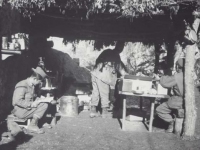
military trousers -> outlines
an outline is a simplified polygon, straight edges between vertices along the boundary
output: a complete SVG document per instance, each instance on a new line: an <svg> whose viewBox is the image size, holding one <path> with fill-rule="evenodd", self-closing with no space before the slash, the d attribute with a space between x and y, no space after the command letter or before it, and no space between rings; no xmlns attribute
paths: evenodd
<svg viewBox="0 0 200 150"><path fill-rule="evenodd" d="M27 109L16 106L15 106L13 111L12 112L14 115L21 119L26 119L33 118L33 116L35 116L40 119L43 117L48 108L48 103L41 103L35 108L33 108Z"/></svg>
<svg viewBox="0 0 200 150"><path fill-rule="evenodd" d="M109 107L109 103L110 103L109 99L110 87L109 85L103 82L103 81L92 75L92 85L93 89L92 94L91 106L98 106L98 105L101 100L101 105L102 109L104 107Z"/></svg>

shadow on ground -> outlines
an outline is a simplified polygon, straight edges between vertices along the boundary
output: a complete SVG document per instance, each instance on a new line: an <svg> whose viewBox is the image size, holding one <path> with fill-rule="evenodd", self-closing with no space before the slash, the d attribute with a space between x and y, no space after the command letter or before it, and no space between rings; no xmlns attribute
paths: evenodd
<svg viewBox="0 0 200 150"><path fill-rule="evenodd" d="M6 144L1 145L0 149L3 150L56 150L107 150L142 150L170 150L168 149L175 150L187 150L194 147L196 148L191 150L196 150L200 149L199 141L189 142L183 141L178 138L173 134L157 133L151 132L142 132L137 128L133 131L122 131L122 130L118 121L116 118L110 118L104 119L99 117L97 118L89 118L89 111L81 111L77 117L61 117L57 124L51 129L45 129L45 133L40 135L36 134L32 135L27 135L17 138L17 140ZM133 128L139 126L132 126Z"/></svg>
<svg viewBox="0 0 200 150"><path fill-rule="evenodd" d="M0 149L3 150L16 150L18 146L29 141L33 136L31 135L25 134L22 132L20 133L16 136L14 137L9 137L2 139L2 141L0 143Z"/></svg>

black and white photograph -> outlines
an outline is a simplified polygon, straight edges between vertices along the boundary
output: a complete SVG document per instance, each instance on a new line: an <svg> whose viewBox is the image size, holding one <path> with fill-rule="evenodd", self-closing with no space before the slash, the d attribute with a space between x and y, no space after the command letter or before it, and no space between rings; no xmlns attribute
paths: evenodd
<svg viewBox="0 0 200 150"><path fill-rule="evenodd" d="M200 145L200 26L200 0L0 0L0 126L0 150L200 150Z"/></svg>

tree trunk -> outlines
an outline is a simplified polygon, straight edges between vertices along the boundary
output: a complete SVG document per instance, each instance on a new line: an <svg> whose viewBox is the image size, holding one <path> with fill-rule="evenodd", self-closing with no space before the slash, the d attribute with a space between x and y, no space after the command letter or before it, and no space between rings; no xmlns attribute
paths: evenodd
<svg viewBox="0 0 200 150"><path fill-rule="evenodd" d="M184 80L185 86L185 118L183 130L183 139L190 139L194 138L195 132L195 128L197 116L197 110L195 102L195 95L194 90L195 92L194 81L194 76L195 52L195 48L197 45L195 44L193 45L187 45L186 48L185 68L185 76ZM194 19L193 28L197 33L198 27L199 29L200 20L199 18Z"/></svg>
<svg viewBox="0 0 200 150"><path fill-rule="evenodd" d="M195 127L197 115L195 102L194 89L194 81L193 76L194 72L194 68L195 58L194 60L195 52L195 45L188 45L187 47L186 45L186 50L185 67L185 79L184 77L185 85L185 119L183 131L183 138L189 138L189 139L193 137L195 133Z"/></svg>

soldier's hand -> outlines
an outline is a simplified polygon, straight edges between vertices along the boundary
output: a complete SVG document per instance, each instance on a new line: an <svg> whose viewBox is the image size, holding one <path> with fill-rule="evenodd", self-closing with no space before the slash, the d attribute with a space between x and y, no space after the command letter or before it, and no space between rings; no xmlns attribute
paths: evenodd
<svg viewBox="0 0 200 150"><path fill-rule="evenodd" d="M158 74L153 73L153 76L151 76L155 79L153 80L160 80L160 78Z"/></svg>
<svg viewBox="0 0 200 150"><path fill-rule="evenodd" d="M44 102L51 103L54 99L54 97L47 97L41 101Z"/></svg>
<svg viewBox="0 0 200 150"><path fill-rule="evenodd" d="M56 105L58 103L54 100L53 99L50 103L53 105Z"/></svg>
<svg viewBox="0 0 200 150"><path fill-rule="evenodd" d="M36 100L37 101L35 101L31 104L31 108L32 106L33 108L38 106L40 102Z"/></svg>

